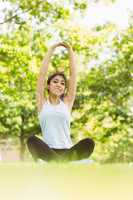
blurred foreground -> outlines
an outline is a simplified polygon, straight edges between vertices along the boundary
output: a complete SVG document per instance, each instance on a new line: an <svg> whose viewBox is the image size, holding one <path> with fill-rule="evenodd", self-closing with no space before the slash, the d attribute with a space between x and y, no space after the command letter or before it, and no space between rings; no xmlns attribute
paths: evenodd
<svg viewBox="0 0 133 200"><path fill-rule="evenodd" d="M63 163L48 163L50 164L42 163L38 163L38 164L30 162L20 163L22 162L2 163L1 161L0 168L0 199L5 200L39 200L43 199L52 200L80 200L84 199L99 200L131 200L133 192L132 193L133 177L133 164L116 164L100 165L93 163L89 164Z"/></svg>

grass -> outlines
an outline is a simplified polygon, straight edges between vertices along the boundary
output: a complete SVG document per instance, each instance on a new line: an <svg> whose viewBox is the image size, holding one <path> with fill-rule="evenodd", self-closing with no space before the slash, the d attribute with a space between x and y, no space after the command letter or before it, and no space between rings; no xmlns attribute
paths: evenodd
<svg viewBox="0 0 133 200"><path fill-rule="evenodd" d="M24 163L15 162L13 163L0 163L0 199L3 200L60 200L82 200L86 199L97 200L132 200L133 176L133 166L128 164L110 164L102 165L91 163L93 164L77 164L71 163L67 164L63 163L38 164L30 162Z"/></svg>

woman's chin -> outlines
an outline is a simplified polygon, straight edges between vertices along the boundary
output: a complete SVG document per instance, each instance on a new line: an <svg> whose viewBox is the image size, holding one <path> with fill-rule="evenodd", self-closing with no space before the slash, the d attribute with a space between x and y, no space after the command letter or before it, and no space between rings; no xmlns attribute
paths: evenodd
<svg viewBox="0 0 133 200"><path fill-rule="evenodd" d="M62 95L63 94L57 93L53 93L53 95L60 98Z"/></svg>

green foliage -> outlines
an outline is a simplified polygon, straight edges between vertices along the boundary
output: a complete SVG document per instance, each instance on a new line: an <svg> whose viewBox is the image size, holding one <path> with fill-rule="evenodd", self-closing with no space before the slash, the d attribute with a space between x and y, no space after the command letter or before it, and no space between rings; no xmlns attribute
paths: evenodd
<svg viewBox="0 0 133 200"><path fill-rule="evenodd" d="M72 124L74 130L80 130L82 134L82 137L89 136L93 138L96 142L96 150L94 158L102 162L119 162L117 161L125 162L129 161L133 159L132 153L133 137L132 133L133 123L133 115L130 108L128 103L133 94L132 65L130 57L132 56L132 26L125 33L121 34L120 33L121 41L116 36L111 44L111 48L115 51L115 57L109 62L107 61L97 68L93 68L87 73L81 73L81 78L78 85L78 93L77 98L75 102L75 115L77 115L77 112L82 113ZM125 45L126 47L126 54L125 51Z"/></svg>

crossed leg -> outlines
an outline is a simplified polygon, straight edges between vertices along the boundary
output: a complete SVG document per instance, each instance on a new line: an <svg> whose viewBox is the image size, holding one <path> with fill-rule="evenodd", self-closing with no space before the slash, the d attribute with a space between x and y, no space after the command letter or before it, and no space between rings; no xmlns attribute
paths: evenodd
<svg viewBox="0 0 133 200"><path fill-rule="evenodd" d="M34 160L37 161L37 159L42 159L46 161L54 160L58 160L59 159L59 155L53 150L44 142L42 140L35 136L30 136L27 141L27 145L30 152L31 153Z"/></svg>
<svg viewBox="0 0 133 200"><path fill-rule="evenodd" d="M92 153L94 149L95 144L93 140L89 138L86 138L80 141L69 149L57 149L51 148L43 141L37 137L35 136L30 136L27 141L27 145L29 150L32 155L34 160L37 161L38 158L42 159L46 161L57 160L64 160L68 161L79 160L86 158L88 158Z"/></svg>
<svg viewBox="0 0 133 200"><path fill-rule="evenodd" d="M89 138L86 138L80 141L69 149L65 151L63 155L61 156L65 158L64 159L71 161L75 160L79 160L87 158L91 155L94 149L95 145L94 141L93 140Z"/></svg>

